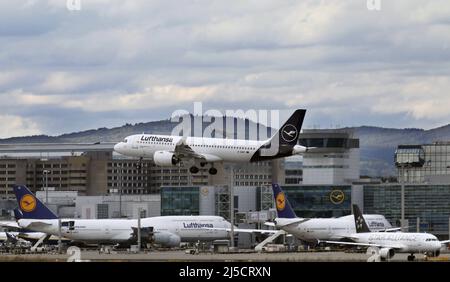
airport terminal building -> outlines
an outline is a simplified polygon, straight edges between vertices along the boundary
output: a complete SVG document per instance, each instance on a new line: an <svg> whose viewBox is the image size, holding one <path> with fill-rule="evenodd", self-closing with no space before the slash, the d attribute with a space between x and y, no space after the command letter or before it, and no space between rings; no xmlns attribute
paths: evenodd
<svg viewBox="0 0 450 282"><path fill-rule="evenodd" d="M450 184L407 184L403 185L395 184L379 184L375 185L364 185L364 212L382 214L394 225L401 226L402 213L405 221L404 226L407 226L407 231L414 232L428 232L444 239L448 239L450 214Z"/></svg>
<svg viewBox="0 0 450 282"><path fill-rule="evenodd" d="M257 223L274 217L272 193L270 187L272 182L280 183L297 215L301 217L336 217L351 214L351 204L358 204L365 213L383 214L395 226L407 226L409 231L429 232L445 239L449 235L450 198L450 143L440 142L432 144L399 146L393 159L397 167L399 183L368 182L359 179L359 140L350 132L342 130L306 130L300 137L300 144L315 148L305 153L303 157L233 166L226 164L219 168L219 173L214 176L209 175L206 167L194 176L184 167L173 167L163 168L155 166L152 161L144 160L138 168L137 160L116 156L112 151L113 144L81 145L59 145L55 148L42 145L33 148L34 156L19 155L27 145L16 145L14 154L0 146L0 208L5 219L16 205L12 190L12 184L25 184L38 193L38 198L45 199L46 191L50 207L62 216L85 218L136 217L138 213L147 216L183 214L202 215L213 214L230 218L230 208L233 203L236 223ZM234 186L232 200L230 196L230 183Z"/></svg>
<svg viewBox="0 0 450 282"><path fill-rule="evenodd" d="M282 188L285 192L297 216L302 217L336 217L351 214L351 204L354 203L362 204L362 193L361 189L357 187L353 188L352 183L358 180L360 176L359 149L359 139L355 138L350 130L314 129L303 131L299 138L299 143L312 149L303 154L302 169L302 182L293 184L296 181L288 181L288 175L293 178L290 174L288 169L296 168L292 162L285 162L286 170L286 180Z"/></svg>
<svg viewBox="0 0 450 282"><path fill-rule="evenodd" d="M414 145L399 145L395 153L394 159L398 177L398 183L388 184L383 183L372 185L363 185L364 193L364 212L384 214L393 224L406 226L409 231L433 233L442 239L448 239L450 226L450 142L436 142L432 144Z"/></svg>

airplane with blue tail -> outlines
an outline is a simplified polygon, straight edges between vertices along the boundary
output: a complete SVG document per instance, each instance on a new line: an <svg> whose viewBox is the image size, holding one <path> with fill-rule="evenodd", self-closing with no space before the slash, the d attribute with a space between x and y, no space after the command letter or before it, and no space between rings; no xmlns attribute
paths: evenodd
<svg viewBox="0 0 450 282"><path fill-rule="evenodd" d="M61 221L61 235L66 238L71 240L88 244L116 244L125 245L136 244L138 231L138 219L61 219L46 206L24 185L17 185L13 187L20 210L15 212L18 225L23 228L56 236L59 236L59 221ZM158 216L158 217L141 218L141 234L142 242L147 242L156 244L167 247L177 247L182 242L212 241L220 239L228 239L228 232L221 230L205 230L204 227L213 228L227 228L232 225L222 217L218 216Z"/></svg>
<svg viewBox="0 0 450 282"><path fill-rule="evenodd" d="M291 234L301 240L314 243L320 240L339 240L355 232L356 232L353 220L353 215L349 215L336 218L301 218L297 217L285 193L278 184L274 183L272 186L276 209L277 211L277 218L272 222L265 223L268 225L274 226L278 229L283 229L286 233ZM400 228L392 228L392 226L383 215L373 214L368 214L364 216L372 231L396 231Z"/></svg>

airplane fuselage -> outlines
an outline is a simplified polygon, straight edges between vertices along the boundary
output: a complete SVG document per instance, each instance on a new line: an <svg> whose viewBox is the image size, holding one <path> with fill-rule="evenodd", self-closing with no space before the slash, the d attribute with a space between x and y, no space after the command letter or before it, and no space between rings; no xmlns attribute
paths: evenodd
<svg viewBox="0 0 450 282"><path fill-rule="evenodd" d="M313 242L319 240L338 240L351 234L356 232L353 217L352 215L335 218L312 218L304 221L300 218L291 218L293 219L279 218L276 219L276 226L293 235L299 239L305 241L309 241ZM388 229L392 227L388 221L382 215L364 215L364 217L368 223L372 231L376 231Z"/></svg>
<svg viewBox="0 0 450 282"><path fill-rule="evenodd" d="M231 224L221 217L213 216L161 216L141 219L141 228L153 227L153 233L158 234L169 234L178 236L181 242L212 241L218 239L225 239L229 236L226 231L216 230L209 230L204 227L219 228L229 228ZM120 243L129 241L133 235L133 228L138 228L138 223L137 219L61 219L61 235L68 239L88 243ZM28 219L20 219L19 224L21 227L58 236L59 232L57 219L46 220Z"/></svg>
<svg viewBox="0 0 450 282"><path fill-rule="evenodd" d="M187 137L185 141L186 145L190 146L195 153L204 155L209 162L221 161L238 162L250 162L251 158L256 152L266 141L243 140L235 139L207 138L191 137ZM153 159L155 152L160 151L174 152L176 146L183 137L179 136L156 135L138 134L129 136L122 142L118 143L115 147L115 151L127 156L148 158Z"/></svg>
<svg viewBox="0 0 450 282"><path fill-rule="evenodd" d="M372 232L368 233L356 233L350 236L354 242L358 243L369 244L376 244L383 248L383 246L396 246L396 252L403 253L416 253L433 252L437 252L441 249L441 244L439 240L434 235L426 233L417 233L395 232L391 233L387 232Z"/></svg>

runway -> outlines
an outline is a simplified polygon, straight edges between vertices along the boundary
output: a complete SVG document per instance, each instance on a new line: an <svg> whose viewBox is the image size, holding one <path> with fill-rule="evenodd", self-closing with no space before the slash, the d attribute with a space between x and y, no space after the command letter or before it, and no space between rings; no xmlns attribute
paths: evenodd
<svg viewBox="0 0 450 282"><path fill-rule="evenodd" d="M222 262L363 262L367 261L370 256L364 253L328 252L312 252L278 253L238 253L216 254L210 253L188 254L183 251L154 251L146 253L135 254L122 252L107 254L102 254L97 251L82 251L79 259L94 262L124 262L129 261L160 262L187 262L191 261L202 262L209 262L213 261ZM23 254L19 255L5 254L0 254L0 261L24 261L47 262L65 262L71 257L67 254ZM426 259L424 255L416 254L416 261L450 261L450 254L442 254L437 258L428 258ZM396 254L390 261L402 262L406 262L408 254Z"/></svg>

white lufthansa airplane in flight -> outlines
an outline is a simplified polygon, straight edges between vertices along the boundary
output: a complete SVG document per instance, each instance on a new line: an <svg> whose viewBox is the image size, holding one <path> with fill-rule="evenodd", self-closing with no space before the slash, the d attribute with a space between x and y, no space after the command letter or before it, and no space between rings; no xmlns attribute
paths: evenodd
<svg viewBox="0 0 450 282"><path fill-rule="evenodd" d="M301 218L297 217L290 204L285 194L277 183L272 185L276 208L277 210L277 217L273 223L267 223L267 225L271 225L288 233L303 241L314 243L316 243L321 240L339 240L347 237L356 231L353 218L353 215L349 215L336 218ZM397 228L392 228L391 224L387 221L385 217L381 215L372 214L364 215L364 217L373 231L394 231L399 229Z"/></svg>
<svg viewBox="0 0 450 282"><path fill-rule="evenodd" d="M357 205L353 205L354 215L354 224L357 232L342 239L350 240L351 242L328 241L324 241L325 243L332 244L347 245L369 247L376 248L382 260L388 259L394 256L395 253L411 253L408 257L408 261L413 261L415 258L414 253L423 253L432 256L439 256L442 245L448 244L450 240L444 241L439 241L434 235L427 233L418 233L396 232L391 233L381 232L371 232Z"/></svg>
<svg viewBox="0 0 450 282"><path fill-rule="evenodd" d="M190 168L190 173L196 173L200 170L196 165L204 166L209 163L212 164L209 173L213 175L217 173L217 169L213 165L216 162L255 162L287 157L307 151L306 147L297 144L306 111L302 109L297 109L280 129L269 139L262 141L235 139L192 137L141 134L133 135L126 137L123 142L117 143L114 147L114 151L126 156L153 159L156 165L161 166L173 166L183 163L195 163Z"/></svg>
<svg viewBox="0 0 450 282"><path fill-rule="evenodd" d="M160 216L141 219L141 234L142 242L148 242L168 247L175 247L179 246L181 242L211 241L219 239L228 239L228 233L224 229L230 228L231 224L221 217L217 216ZM88 244L116 244L127 245L136 244L137 240L138 219L61 219L61 234L63 237L71 240ZM19 226L32 231L41 232L56 236L59 236L59 218L38 199L31 192L26 186L14 186L14 192L16 196L21 214L16 214L16 219Z"/></svg>

